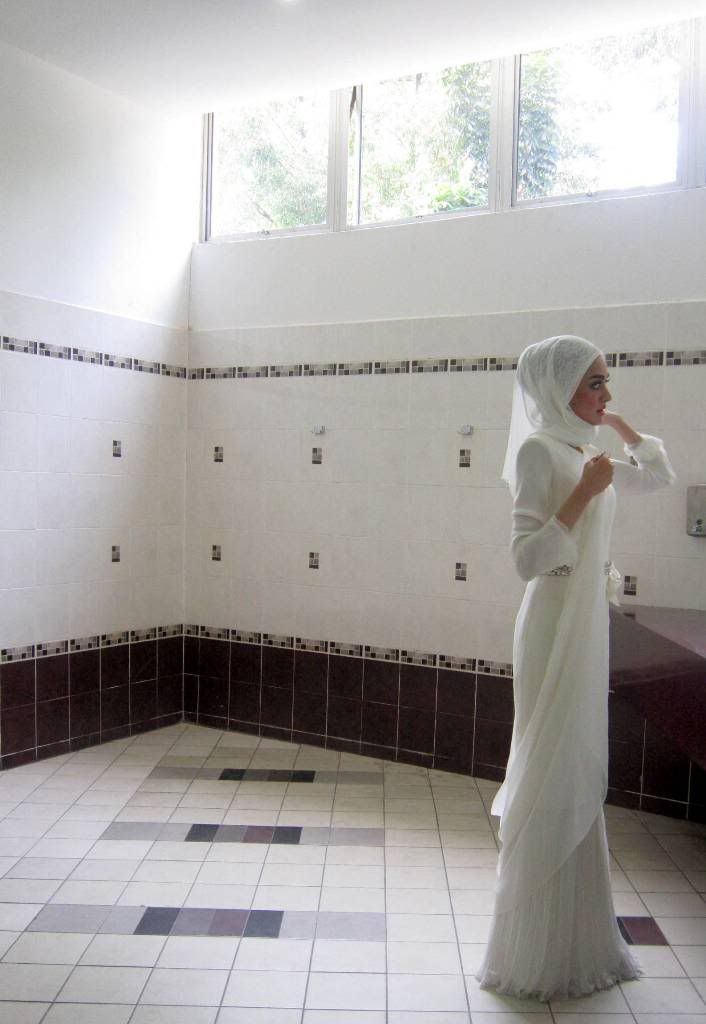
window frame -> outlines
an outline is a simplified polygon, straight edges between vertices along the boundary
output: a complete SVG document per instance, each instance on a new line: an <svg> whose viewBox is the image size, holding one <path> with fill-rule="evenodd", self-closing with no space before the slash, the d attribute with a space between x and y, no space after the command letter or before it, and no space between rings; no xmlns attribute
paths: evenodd
<svg viewBox="0 0 706 1024"><path fill-rule="evenodd" d="M676 175L673 181L649 185L641 185L623 189L599 189L590 192L566 193L523 200L517 198L517 172L521 87L521 66L522 54L516 56L515 113L515 126L513 164L513 191L512 206L517 209L534 208L550 205L569 205L585 202L595 202L609 199L666 193L689 187L686 183L684 170L685 148L684 136L685 130L685 115L684 105L693 66L689 61L690 44L695 32L695 20L681 22L682 32L680 59L680 74L678 104L678 129Z"/></svg>
<svg viewBox="0 0 706 1024"><path fill-rule="evenodd" d="M359 83L330 92L327 185L327 217L325 223L213 236L211 230L214 113L204 115L204 134L202 188L201 242L220 243L348 231L362 231L485 215L512 210L576 204L673 192L706 186L706 17L682 21L681 68L678 107L677 177L671 182L625 189L609 189L586 193L572 193L522 200L517 198L517 162L520 104L521 54L490 60L491 84L488 190L488 205L459 209L390 220L348 224L348 146L352 92L357 89L358 107L357 111L359 138L364 115L364 85ZM360 148L358 154L358 173L360 177ZM360 179L357 194L360 207Z"/></svg>

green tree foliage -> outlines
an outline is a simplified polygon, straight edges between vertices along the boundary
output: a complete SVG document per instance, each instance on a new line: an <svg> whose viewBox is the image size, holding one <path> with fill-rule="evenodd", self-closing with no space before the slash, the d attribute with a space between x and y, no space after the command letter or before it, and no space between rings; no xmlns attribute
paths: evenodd
<svg viewBox="0 0 706 1024"><path fill-rule="evenodd" d="M491 64L486 62L460 65L435 73L418 74L363 86L351 91L351 128L349 136L349 223L365 224L487 205L490 142ZM664 126L676 121L680 28L673 26L522 56L516 179L519 200L588 192L605 186L604 164L615 157L600 147L606 124L620 102L621 90L647 93ZM325 224L327 204L328 96L273 102L215 118L213 235ZM618 155L617 177L638 174ZM362 132L357 124L362 101ZM638 165L642 154L634 145ZM639 86L632 78L639 72Z"/></svg>
<svg viewBox="0 0 706 1024"><path fill-rule="evenodd" d="M214 181L218 196L218 229L213 225L213 235L283 228L325 223L327 210L328 96L318 102L299 97L286 101L276 101L216 118L214 145Z"/></svg>

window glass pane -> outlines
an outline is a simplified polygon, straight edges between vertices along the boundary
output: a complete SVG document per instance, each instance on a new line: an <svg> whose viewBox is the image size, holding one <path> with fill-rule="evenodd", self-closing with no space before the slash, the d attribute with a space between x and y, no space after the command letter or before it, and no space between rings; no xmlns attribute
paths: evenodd
<svg viewBox="0 0 706 1024"><path fill-rule="evenodd" d="M362 86L362 117L360 201L360 223L385 221L472 207L486 206L488 201L488 165L490 122L490 63L457 66L440 72L420 74ZM357 172L357 161L350 153L349 174Z"/></svg>
<svg viewBox="0 0 706 1024"><path fill-rule="evenodd" d="M327 182L329 93L314 97L300 97L251 105L214 115L212 183L211 236L215 236L325 224L327 216Z"/></svg>
<svg viewBox="0 0 706 1024"><path fill-rule="evenodd" d="M579 45L547 50L522 56L517 171L517 198L521 200L669 183L676 180L681 36L681 25L671 25L629 35L606 38Z"/></svg>

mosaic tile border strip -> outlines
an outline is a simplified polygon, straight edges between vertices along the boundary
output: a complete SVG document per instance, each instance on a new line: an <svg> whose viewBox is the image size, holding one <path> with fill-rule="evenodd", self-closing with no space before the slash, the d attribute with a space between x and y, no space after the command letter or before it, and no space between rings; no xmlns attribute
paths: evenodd
<svg viewBox="0 0 706 1024"><path fill-rule="evenodd" d="M198 380L249 379L279 379L293 377L383 375L472 372L496 372L516 369L518 356L433 357L414 359L308 363L188 367L130 356L1 335L0 349L13 352L182 379ZM605 353L608 367L632 368L706 365L706 350L658 350L646 352L631 352Z"/></svg>
<svg viewBox="0 0 706 1024"><path fill-rule="evenodd" d="M149 360L134 356L120 355L99 351L16 338L2 335L0 339L0 349L18 353L59 359L93 365L183 379L187 379L187 367Z"/></svg>
<svg viewBox="0 0 706 1024"><path fill-rule="evenodd" d="M469 357L448 357L440 356L407 360L368 360L333 363L307 363L275 364L252 367L241 366L221 367L191 367L188 372L189 379L259 378L278 379L289 377L402 375L471 372L499 372L516 370L518 359L516 355L505 356L484 355ZM610 352L605 354L607 365L613 368L640 368L706 364L706 350L657 350L645 352Z"/></svg>
<svg viewBox="0 0 706 1024"><path fill-rule="evenodd" d="M85 637L39 642L35 644L0 649L0 664L8 664L26 660L39 659L60 654L71 653L161 638L180 637L186 635L184 624L173 624L130 631L126 630Z"/></svg>
<svg viewBox="0 0 706 1024"><path fill-rule="evenodd" d="M234 628L184 624L171 624L133 630L118 631L78 638L65 639L0 649L0 665L70 652L77 652L151 640L183 636L277 648L317 654L328 654L425 667L435 667L463 672L471 672L512 678L512 664L496 661L448 655L441 653L390 648L346 642L256 632Z"/></svg>

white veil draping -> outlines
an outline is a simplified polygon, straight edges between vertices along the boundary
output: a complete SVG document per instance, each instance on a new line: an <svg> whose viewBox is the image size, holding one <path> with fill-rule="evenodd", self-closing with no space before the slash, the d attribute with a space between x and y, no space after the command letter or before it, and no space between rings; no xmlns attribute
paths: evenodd
<svg viewBox="0 0 706 1024"><path fill-rule="evenodd" d="M611 487L594 498L583 513L579 559L570 574L537 702L521 736L514 735L505 781L493 802L493 813L501 816L500 837L502 843L495 908L502 913L524 901L551 878L581 842L602 809L607 783L608 608L604 570L615 498ZM526 437L537 432L579 446L594 439L597 430L575 416L567 406L580 379L600 353L589 341L563 335L528 347L520 358L513 405L513 419L503 475L514 494L516 453ZM516 673L522 671L522 651L514 650Z"/></svg>
<svg viewBox="0 0 706 1024"><path fill-rule="evenodd" d="M562 441L579 446L595 441L598 429L577 417L569 407L569 403L583 375L594 361L602 355L599 349L586 339L570 335L560 335L543 340L527 347L519 358L514 387L510 431L502 474L514 497L515 491L515 471L517 454L524 441L533 433L542 432Z"/></svg>

